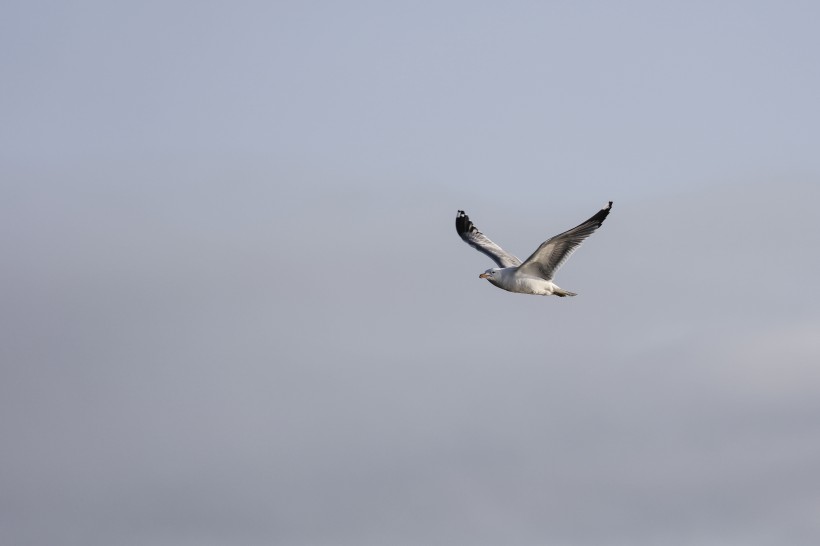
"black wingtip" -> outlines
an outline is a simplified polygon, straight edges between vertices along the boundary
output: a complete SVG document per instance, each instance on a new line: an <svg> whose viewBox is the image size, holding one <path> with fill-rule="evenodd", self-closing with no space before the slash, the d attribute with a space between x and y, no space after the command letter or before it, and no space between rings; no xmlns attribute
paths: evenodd
<svg viewBox="0 0 820 546"><path fill-rule="evenodd" d="M458 234L461 235L469 230L470 225L469 219L463 210L458 210L457 216L455 222L455 226Z"/></svg>
<svg viewBox="0 0 820 546"><path fill-rule="evenodd" d="M597 227L600 227L609 214L613 205L613 201L608 201L607 205L590 218L587 222L595 222L597 225Z"/></svg>
<svg viewBox="0 0 820 546"><path fill-rule="evenodd" d="M455 226L457 231L459 235L463 237L463 235L474 231L478 231L470 220L468 215L462 210L459 210L455 222Z"/></svg>

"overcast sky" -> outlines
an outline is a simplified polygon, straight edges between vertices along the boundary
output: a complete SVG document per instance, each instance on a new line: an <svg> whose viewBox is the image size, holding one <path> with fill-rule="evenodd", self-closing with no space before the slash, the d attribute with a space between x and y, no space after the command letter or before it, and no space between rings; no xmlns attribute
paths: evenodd
<svg viewBox="0 0 820 546"><path fill-rule="evenodd" d="M817 2L153 2L12 2L5 2L0 19L0 440L0 543L33 546L376 546L483 545L528 546L800 546L820 544L820 240L815 214L820 198L820 40ZM509 294L477 278L492 262L460 241L453 227L456 209L465 209L484 233L523 258L545 239L588 218L610 199L615 203L608 220L561 269L556 282L579 296L561 299Z"/></svg>

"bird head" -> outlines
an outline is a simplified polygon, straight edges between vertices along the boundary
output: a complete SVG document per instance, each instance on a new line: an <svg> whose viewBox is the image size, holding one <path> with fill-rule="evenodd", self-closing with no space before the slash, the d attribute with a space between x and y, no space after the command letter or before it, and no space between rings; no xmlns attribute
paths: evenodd
<svg viewBox="0 0 820 546"><path fill-rule="evenodd" d="M493 279L498 270L498 269L493 268L495 269L489 269L487 270L483 273L479 275L479 278L488 279L488 280Z"/></svg>

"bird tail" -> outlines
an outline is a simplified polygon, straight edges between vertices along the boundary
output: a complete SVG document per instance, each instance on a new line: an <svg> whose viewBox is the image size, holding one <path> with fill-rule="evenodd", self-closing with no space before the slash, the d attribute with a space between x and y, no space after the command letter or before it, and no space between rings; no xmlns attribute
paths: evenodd
<svg viewBox="0 0 820 546"><path fill-rule="evenodd" d="M573 292L567 291L560 288L556 288L553 293L555 295L561 297L572 296L576 296L577 294Z"/></svg>

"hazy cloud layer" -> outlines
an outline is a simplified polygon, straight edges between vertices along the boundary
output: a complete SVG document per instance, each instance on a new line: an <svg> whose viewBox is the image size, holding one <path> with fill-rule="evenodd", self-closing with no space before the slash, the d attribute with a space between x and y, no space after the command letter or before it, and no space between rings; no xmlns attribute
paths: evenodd
<svg viewBox="0 0 820 546"><path fill-rule="evenodd" d="M815 208L820 199L820 162L816 155L819 81L807 54L818 46L808 6L670 9L639 4L619 10L521 6L506 10L455 4L435 8L348 7L141 5L130 10L92 3L41 11L18 4L2 38L13 103L0 134L2 166L0 304L0 542L35 545L337 544L728 545L816 544L820 537L820 302ZM560 270L559 283L580 296L563 299L510 295L477 278L489 261L457 239L452 223L462 207L489 236L523 258L544 239L587 218L609 198L616 202L609 220Z"/></svg>

